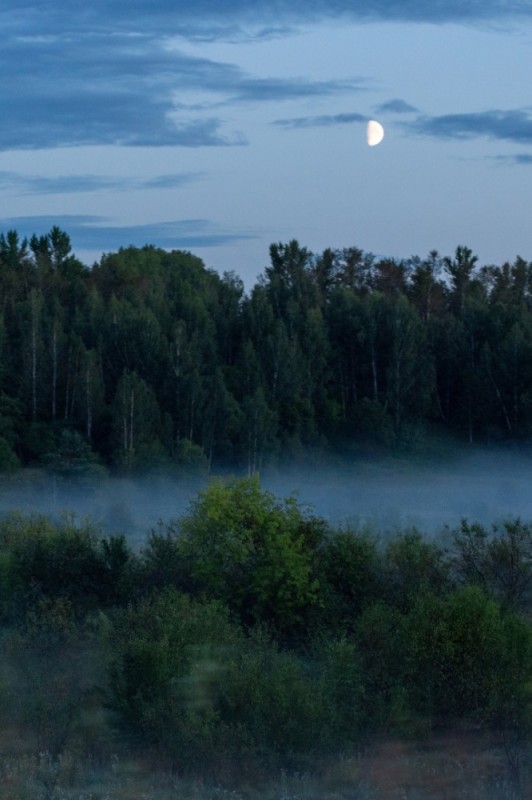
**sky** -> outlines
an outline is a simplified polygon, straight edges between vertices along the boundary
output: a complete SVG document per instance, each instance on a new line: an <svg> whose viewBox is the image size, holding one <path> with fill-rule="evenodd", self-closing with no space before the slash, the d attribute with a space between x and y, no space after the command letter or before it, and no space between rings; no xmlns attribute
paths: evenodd
<svg viewBox="0 0 532 800"><path fill-rule="evenodd" d="M295 239L313 252L355 246L380 256L406 258L436 250L450 256L458 245L470 246L481 264L501 264L519 257L532 261L532 0L261 0L83 0L10 0L0 11L0 232L16 229L21 236L46 233L56 224L69 234L75 255L89 265L107 253L132 244L187 250L201 257L208 268L236 273L250 289L269 262L269 244ZM367 147L365 131L369 118L384 125L385 138L377 147Z"/></svg>

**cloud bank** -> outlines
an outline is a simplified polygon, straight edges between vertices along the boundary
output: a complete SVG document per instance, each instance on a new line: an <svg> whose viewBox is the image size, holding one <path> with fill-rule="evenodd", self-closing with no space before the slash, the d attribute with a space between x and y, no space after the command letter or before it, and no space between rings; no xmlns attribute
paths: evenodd
<svg viewBox="0 0 532 800"><path fill-rule="evenodd" d="M7 171L0 171L0 190L7 189L22 195L37 194L61 194L82 193L104 191L125 191L159 189L171 189L178 188L204 177L204 173L185 173L169 174L147 178L134 178L79 174L75 175L55 176L49 176L30 175Z"/></svg>
<svg viewBox="0 0 532 800"><path fill-rule="evenodd" d="M0 22L16 30L21 27L20 15L23 11L25 20L51 35L58 30L70 30L89 26L97 30L105 26L110 19L116 31L130 28L132 19L138 21L142 30L165 32L171 27L186 30L199 26L224 30L239 25L261 24L271 26L274 19L276 28L288 23L345 17L357 20L388 20L434 22L462 22L497 21L532 16L532 9L528 0L448 0L430 2L423 0L367 0L363 3L354 3L350 0L256 0L252 3L247 0L158 0L157 4L146 0L130 0L126 6L119 0L94 0L89 5L79 0L32 0L12 0L7 11L0 16Z"/></svg>
<svg viewBox="0 0 532 800"><path fill-rule="evenodd" d="M114 225L107 218L89 215L62 216L62 225L70 237L74 251L79 250L110 251L131 245L140 247L151 244L166 249L186 249L214 247L229 243L256 238L254 233L249 231L221 231L211 221L204 219L190 219L158 222L139 225ZM57 222L57 217L41 215L24 217L0 218L0 231L16 230L21 237L47 233Z"/></svg>
<svg viewBox="0 0 532 800"><path fill-rule="evenodd" d="M0 128L0 150L48 148L81 145L221 147L247 144L243 132L226 130L224 118L211 110L232 104L274 102L350 93L360 88L360 80L315 81L298 78L273 78L252 76L234 65L184 54L166 39L144 34L132 35L91 31L60 36L13 36L0 51L0 70L3 76L0 92L3 118Z"/></svg>
<svg viewBox="0 0 532 800"><path fill-rule="evenodd" d="M514 142L522 144L532 144L532 112L526 109L514 110L491 110L469 113L449 114L438 116L422 116L407 124L408 129L412 132L444 139L464 140L483 137Z"/></svg>

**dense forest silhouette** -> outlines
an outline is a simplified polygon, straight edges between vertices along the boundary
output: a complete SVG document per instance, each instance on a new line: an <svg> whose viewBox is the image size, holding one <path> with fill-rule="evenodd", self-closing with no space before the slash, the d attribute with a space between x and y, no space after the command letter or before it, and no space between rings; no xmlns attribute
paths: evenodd
<svg viewBox="0 0 532 800"><path fill-rule="evenodd" d="M270 263L248 293L237 273L218 274L189 252L130 247L105 255L89 269L73 255L68 234L54 226L48 234L22 240L15 230L0 235L0 469L5 471L32 464L71 476L101 469L216 468L223 464L253 473L269 460L297 456L306 448L414 448L441 432L470 443L526 440L532 429L532 264L518 257L513 264L480 266L470 248L459 246L451 257L432 252L425 258L378 258L355 247L314 254L295 241L270 245Z"/></svg>

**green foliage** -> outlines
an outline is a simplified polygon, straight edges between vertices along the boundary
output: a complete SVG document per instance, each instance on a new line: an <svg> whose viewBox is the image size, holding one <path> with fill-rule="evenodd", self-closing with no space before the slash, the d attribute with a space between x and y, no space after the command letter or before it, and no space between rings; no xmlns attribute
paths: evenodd
<svg viewBox="0 0 532 800"><path fill-rule="evenodd" d="M11 724L16 724L32 732L39 750L48 754L53 759L60 757L68 747L79 748L83 740L82 718L94 711L95 687L105 681L106 659L95 630L79 620L71 602L63 597L41 597L20 620L17 628L5 631L0 656L7 669L8 706ZM102 714L99 733L104 741L107 734L105 720Z"/></svg>
<svg viewBox="0 0 532 800"><path fill-rule="evenodd" d="M56 449L43 455L41 460L49 472L62 481L67 481L88 486L107 475L107 471L99 462L98 458L89 445L77 431L63 429L60 434Z"/></svg>
<svg viewBox="0 0 532 800"><path fill-rule="evenodd" d="M517 617L503 614L497 603L487 597L478 587L467 586L442 599L429 594L421 594L404 622L403 633L408 644L405 671L406 681L414 707L426 714L442 717L467 716L481 720L503 718L507 721L519 718L526 709L526 687L531 667L531 632L529 627Z"/></svg>
<svg viewBox="0 0 532 800"><path fill-rule="evenodd" d="M494 595L507 584L507 551L526 561L527 526L507 521L491 537L482 527L463 524L453 550L444 551L415 531L400 533L381 549L371 536L353 531L328 532L322 521L306 514L292 497L281 502L260 489L258 479L214 483L197 497L186 517L152 532L144 549L134 557L122 536L105 538L89 523L67 518L56 524L43 517L10 516L0 521L0 584L2 612L0 637L1 721L31 732L32 741L55 762L67 763L67 754L88 747L94 758L104 758L103 752L139 752L170 769L223 783L238 774L264 775L278 769L308 771L337 753L350 754L374 736L423 737L440 727L466 723L497 732L511 748L524 746L532 728L532 630L529 620L500 604ZM476 583L454 587L448 570L481 563L489 594ZM499 583L495 558L501 552Z"/></svg>
<svg viewBox="0 0 532 800"><path fill-rule="evenodd" d="M190 513L175 524L176 546L183 559L190 564L191 577L208 597L222 600L245 622L267 622L280 632L285 632L301 624L319 598L319 585L313 568L314 552L324 530L322 521L306 515L293 497L280 502L267 492L261 490L258 477L225 482L215 481L194 502Z"/></svg>
<svg viewBox="0 0 532 800"><path fill-rule="evenodd" d="M440 596L450 585L450 567L444 551L435 543L424 539L419 531L413 530L398 534L387 544L384 555L384 577L385 595L391 604L402 611L407 611L417 595L422 592L429 592Z"/></svg>
<svg viewBox="0 0 532 800"><path fill-rule="evenodd" d="M329 644L319 660L312 664L293 653L281 650L263 631L256 630L247 639L219 603L195 601L168 589L156 597L121 612L116 616L110 634L114 653L111 682L111 705L131 733L153 743L183 770L202 768L202 775L216 771L220 762L242 766L242 756L265 764L291 766L300 765L313 755L319 755L358 739L361 734L361 699L363 692L359 663L353 643L343 640Z"/></svg>
<svg viewBox="0 0 532 800"><path fill-rule="evenodd" d="M133 731L156 743L184 765L190 760L196 767L221 741L220 714L218 706L218 697L227 669L227 660L242 636L238 627L230 621L228 611L215 601L200 603L169 589L153 599L145 599L136 607L129 607L116 615L109 635L114 655L111 676L111 705Z"/></svg>
<svg viewBox="0 0 532 800"><path fill-rule="evenodd" d="M112 537L103 540L98 530L88 522L78 522L72 517L66 517L56 526L44 516L36 516L27 518L14 514L0 522L0 538L2 542L3 567L6 580L4 603L9 614L20 614L21 610L45 598L66 599L81 611L96 607L98 603L107 604L118 602L130 591L130 571L132 564L131 554L123 537Z"/></svg>
<svg viewBox="0 0 532 800"><path fill-rule="evenodd" d="M307 756L327 751L331 744L334 708L327 703L332 699L332 692L327 694L325 682L319 672L309 670L302 660L294 654L280 651L268 638L259 634L233 654L224 678L221 702L222 718L229 727L241 733L240 747L248 746L263 759L273 759L289 766L297 756Z"/></svg>
<svg viewBox="0 0 532 800"><path fill-rule="evenodd" d="M4 392L0 392L0 472L10 473L16 471L20 466L20 460L16 452L16 446L19 441L19 437L18 432L21 426L21 405L15 400L7 396ZM0 318L0 360L3 347L3 326ZM5 366L0 366L0 386L2 382L2 373L5 369Z"/></svg>
<svg viewBox="0 0 532 800"><path fill-rule="evenodd" d="M326 627L343 631L352 630L358 617L366 607L376 601L382 590L381 583L382 567L376 543L369 534L347 530L333 533L323 543L318 552L318 569L324 602L323 616Z"/></svg>
<svg viewBox="0 0 532 800"><path fill-rule="evenodd" d="M15 230L0 236L0 471L48 461L57 472L74 468L56 441L58 427L78 432L101 462L118 470L201 471L227 465L253 474L271 459L290 459L315 446L421 450L436 426L474 441L526 440L532 431L532 265L519 258L511 265L480 267L470 248L459 246L452 257L441 257L434 250L424 259L378 258L355 247L314 254L296 241L271 244L269 265L247 296L235 274L217 275L191 253L149 247L124 247L87 269L73 256L68 235L55 225L49 233L21 240Z"/></svg>
<svg viewBox="0 0 532 800"><path fill-rule="evenodd" d="M20 467L20 461L12 446L4 437L0 436L0 472L5 472L9 473L14 472Z"/></svg>
<svg viewBox="0 0 532 800"><path fill-rule="evenodd" d="M146 543L141 552L139 579L139 586L145 592L171 587L192 594L197 595L201 589L193 575L193 555L184 555L178 539L172 525L164 527L161 523L158 528L150 531Z"/></svg>
<svg viewBox="0 0 532 800"><path fill-rule="evenodd" d="M47 454L55 451L56 447L56 442L53 429L50 424L40 421L33 421L25 426L21 444L21 450L25 463L38 463L45 459Z"/></svg>
<svg viewBox="0 0 532 800"><path fill-rule="evenodd" d="M327 643L318 655L322 660L324 695L322 702L331 710L331 719L329 723L336 746L348 749L349 743L357 743L364 734L367 724L366 688L364 684L364 676L361 657L355 639L345 636Z"/></svg>
<svg viewBox="0 0 532 800"><path fill-rule="evenodd" d="M174 459L178 472L186 477L205 475L208 469L208 461L202 448L198 445L185 438L180 438L175 447Z"/></svg>
<svg viewBox="0 0 532 800"><path fill-rule="evenodd" d="M116 459L119 466L126 470L154 468L169 458L158 438L161 428L160 411L154 391L136 372L130 372L125 369L118 384L113 405L113 418Z"/></svg>
<svg viewBox="0 0 532 800"><path fill-rule="evenodd" d="M369 730L385 729L389 723L390 711L402 684L404 655L405 649L408 645L400 634L401 614L395 609L381 602L376 602L363 612L356 623L355 636L363 677L364 695L363 712L366 725Z"/></svg>
<svg viewBox="0 0 532 800"><path fill-rule="evenodd" d="M101 584L98 595L100 602L106 605L124 604L132 595L137 582L140 566L137 559L128 545L124 535L120 534L99 539L98 553L102 568Z"/></svg>
<svg viewBox="0 0 532 800"><path fill-rule="evenodd" d="M419 712L432 720L433 714L445 714L448 708L449 694L453 692L449 674L451 644L444 616L445 601L429 593L420 596L401 626L405 658L403 682L407 688L409 704Z"/></svg>
<svg viewBox="0 0 532 800"><path fill-rule="evenodd" d="M378 402L365 397L357 406L355 416L356 432L357 436L363 443L377 444L386 447L390 447L393 442L393 424L384 407Z"/></svg>
<svg viewBox="0 0 532 800"><path fill-rule="evenodd" d="M526 523L517 518L493 525L490 531L478 523L470 524L464 519L459 528L453 532L454 555L453 566L459 580L463 582L476 584L506 608L515 611L529 610L532 602L532 525Z"/></svg>

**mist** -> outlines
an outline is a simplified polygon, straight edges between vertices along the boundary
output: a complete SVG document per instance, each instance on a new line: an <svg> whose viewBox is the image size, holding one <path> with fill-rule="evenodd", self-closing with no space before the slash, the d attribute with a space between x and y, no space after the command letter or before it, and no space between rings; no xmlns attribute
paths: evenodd
<svg viewBox="0 0 532 800"><path fill-rule="evenodd" d="M454 527L464 518L488 524L510 517L532 520L532 453L501 450L474 450L425 461L401 459L345 459L341 460L308 459L305 463L282 468L267 468L260 473L261 486L281 499L293 494L311 512L325 519L334 527L365 527L380 533L393 532L414 526L424 534L436 536L447 526ZM5 480L0 485L0 515L18 511L24 514L40 513L56 518L64 514L73 514L81 518L89 517L106 533L124 533L132 547L141 546L148 532L162 522L178 518L185 514L197 493L215 476L191 479L154 475L131 478L110 477L91 487L63 484L45 474L27 472Z"/></svg>
<svg viewBox="0 0 532 800"><path fill-rule="evenodd" d="M423 463L401 459L355 461L334 467L286 470L275 475L265 476L264 485L276 494L286 493L289 487L297 491L300 501L312 505L316 513L337 526L367 526L382 532L392 532L409 527L415 527L425 534L436 535L447 526L456 526L463 518L489 524L505 518L518 516L524 520L532 519L532 455L501 450L477 450L473 453L466 451Z"/></svg>

